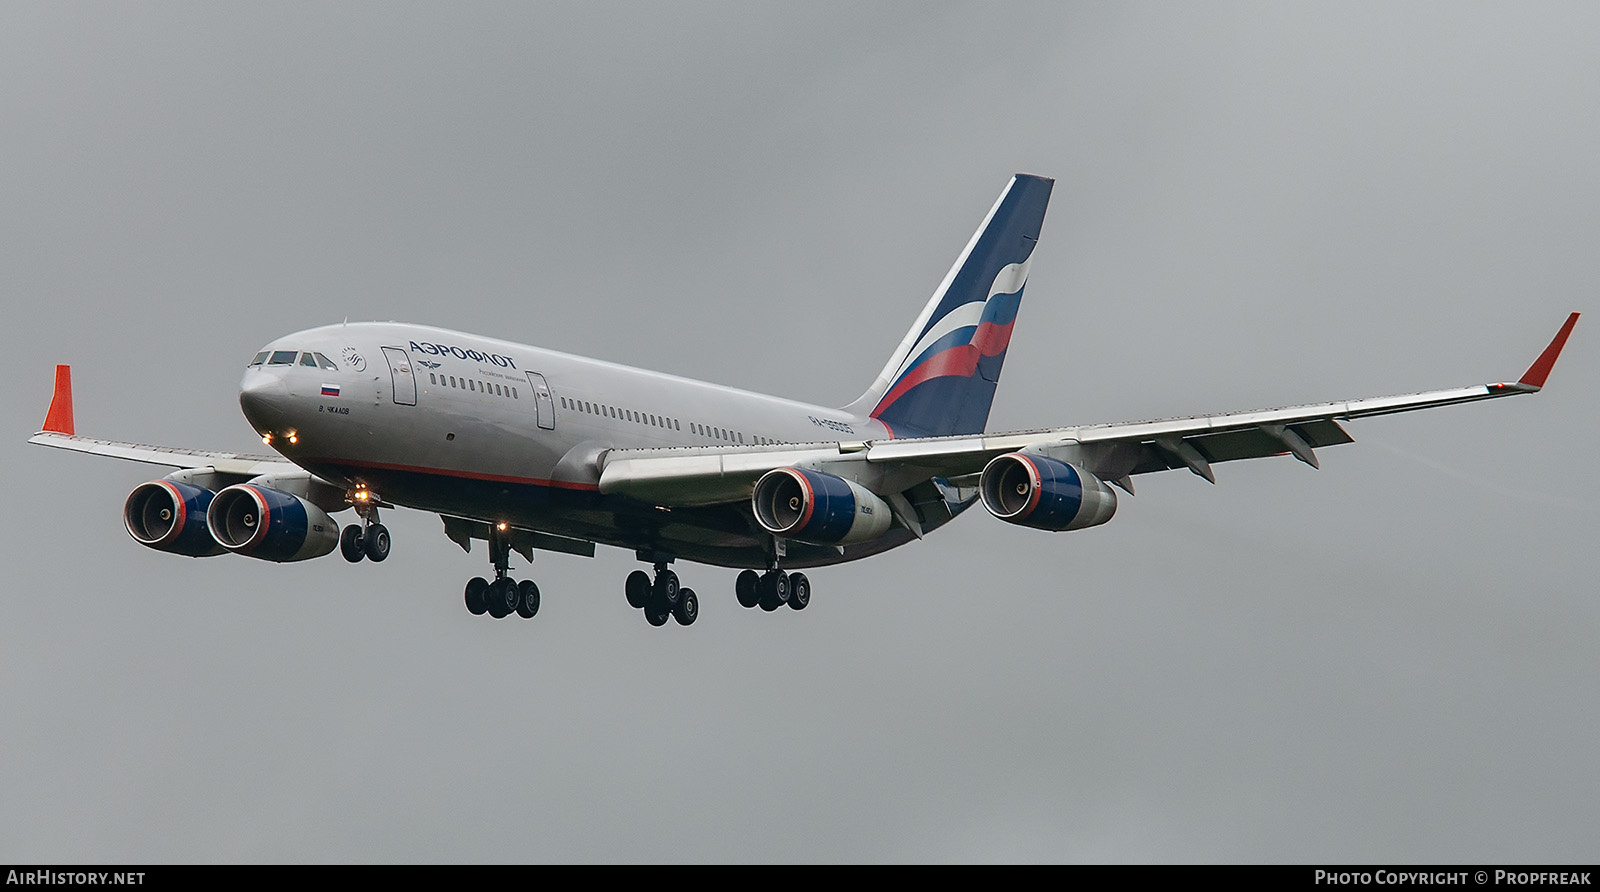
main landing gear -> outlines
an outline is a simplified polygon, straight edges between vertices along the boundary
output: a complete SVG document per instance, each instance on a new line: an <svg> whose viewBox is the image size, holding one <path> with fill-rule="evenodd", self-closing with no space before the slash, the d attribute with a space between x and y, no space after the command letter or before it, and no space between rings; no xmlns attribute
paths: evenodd
<svg viewBox="0 0 1600 892"><path fill-rule="evenodd" d="M362 520L362 525L352 524L345 527L340 536L340 552L346 560L353 563L366 559L376 562L384 561L390 553L391 541L389 532L385 526L378 521L378 507L365 500L357 500L352 503Z"/></svg>
<svg viewBox="0 0 1600 892"><path fill-rule="evenodd" d="M808 606L811 592L808 578L802 573L787 574L777 568L761 573L747 569L740 573L736 581L736 595L741 606L748 608L760 607L763 611L772 612L787 604L791 609L801 610Z"/></svg>
<svg viewBox="0 0 1600 892"><path fill-rule="evenodd" d="M486 613L496 619L502 619L514 612L523 619L530 619L537 614L540 602L539 587L532 580L516 581L507 576L510 550L509 540L498 530L491 532L489 540L490 559L495 571L495 578L492 582L476 576L465 585L465 605L474 616Z"/></svg>
<svg viewBox="0 0 1600 892"><path fill-rule="evenodd" d="M698 617L698 598L692 589L681 587L677 575L663 562L655 564L655 579L642 570L635 570L627 577L625 588L626 599L633 608L642 610L647 621L653 626L662 626L671 618L685 626L691 625Z"/></svg>

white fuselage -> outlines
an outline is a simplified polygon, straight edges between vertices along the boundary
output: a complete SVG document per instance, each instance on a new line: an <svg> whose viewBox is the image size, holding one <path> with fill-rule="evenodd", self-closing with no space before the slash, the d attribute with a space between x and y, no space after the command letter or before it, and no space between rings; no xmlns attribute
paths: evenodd
<svg viewBox="0 0 1600 892"><path fill-rule="evenodd" d="M438 328L394 323L359 323L323 327L285 336L263 348L267 360L248 368L241 383L241 408L257 432L289 460L336 484L366 487L389 503L487 522L503 521L551 534L726 565L761 566L768 540L741 506L666 509L599 492L600 460L611 449L721 447L889 438L891 433L875 418L568 354ZM812 547L788 558L796 566L832 563L880 551L906 541L898 529L877 542L845 549ZM336 367L280 363L282 355L320 353Z"/></svg>

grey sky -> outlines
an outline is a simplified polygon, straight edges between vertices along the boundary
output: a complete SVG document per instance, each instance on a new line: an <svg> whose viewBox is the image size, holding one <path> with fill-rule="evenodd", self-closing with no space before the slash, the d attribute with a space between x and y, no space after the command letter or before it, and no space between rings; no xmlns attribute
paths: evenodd
<svg viewBox="0 0 1600 892"><path fill-rule="evenodd" d="M537 620L491 622L465 613L460 585L487 565L447 541L435 517L394 511L395 555L383 566L177 558L138 547L121 528L119 508L145 467L25 446L45 413L53 363L73 363L80 434L208 448L258 449L235 401L243 363L270 338L347 317L439 324L836 405L865 388L1013 171L1058 178L990 429L1238 410L1516 378L1572 309L1594 312L1600 235L1600 11L1591 4L1387 4L3 4L0 12L0 270L11 361L0 538L8 555L0 653L0 861L1593 861L1600 832L1596 630L1597 317L1583 320L1544 395L1350 424L1357 444L1324 451L1320 473L1287 459L1220 466L1216 488L1181 472L1142 477L1109 526L1060 535L1013 528L975 512L927 542L811 575L817 596L803 615L738 609L729 570L683 566L704 610L693 628L650 629L622 598L632 555L540 556L531 572L545 594Z"/></svg>

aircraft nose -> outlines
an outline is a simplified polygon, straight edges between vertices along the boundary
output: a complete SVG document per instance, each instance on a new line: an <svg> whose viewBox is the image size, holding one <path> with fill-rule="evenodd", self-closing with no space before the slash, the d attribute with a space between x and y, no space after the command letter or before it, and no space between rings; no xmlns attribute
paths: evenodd
<svg viewBox="0 0 1600 892"><path fill-rule="evenodd" d="M270 431L282 426L289 406L290 396L287 386L278 376L256 371L247 374L241 383L239 399L243 413L257 430Z"/></svg>

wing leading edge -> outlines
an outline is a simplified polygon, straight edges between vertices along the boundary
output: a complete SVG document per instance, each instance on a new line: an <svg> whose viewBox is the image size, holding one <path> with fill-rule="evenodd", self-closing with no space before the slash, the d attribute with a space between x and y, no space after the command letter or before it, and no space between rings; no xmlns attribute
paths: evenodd
<svg viewBox="0 0 1600 892"><path fill-rule="evenodd" d="M1574 311L1536 361L1519 380L1427 392L1223 414L969 436L725 448L612 450L603 461L599 490L665 505L704 505L748 498L756 480L770 469L793 466L847 473L855 479L881 480L888 493L903 481L933 477L958 479L979 473L990 460L1009 452L1031 452L1071 461L1131 491L1131 475L1185 468L1215 484L1214 463L1286 454L1317 468L1316 448L1354 442L1339 422L1540 391L1580 314Z"/></svg>

